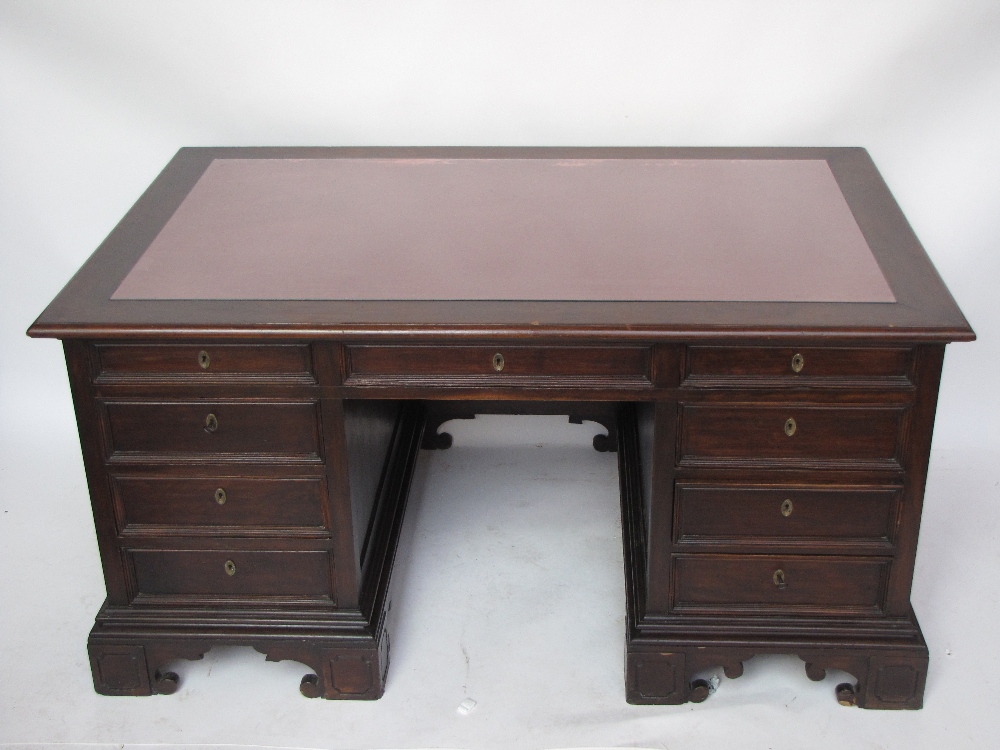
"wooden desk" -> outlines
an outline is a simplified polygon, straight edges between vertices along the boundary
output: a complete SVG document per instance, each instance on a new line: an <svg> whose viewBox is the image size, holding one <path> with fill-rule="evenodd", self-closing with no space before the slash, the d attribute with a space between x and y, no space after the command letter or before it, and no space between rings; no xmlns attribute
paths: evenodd
<svg viewBox="0 0 1000 750"><path fill-rule="evenodd" d="M329 698L378 698L389 666L390 573L418 448L448 448L442 422L479 413L552 413L599 421L609 429L594 447L619 452L627 604L626 689L630 703L679 703L708 696L696 672L721 665L732 678L755 653L797 653L814 680L833 667L855 675L837 697L870 708L919 708L929 656L909 599L944 344L975 338L863 149L183 149L28 332L64 340L108 594L88 640L95 688L110 696L173 692L179 678L162 667L177 658L196 658L216 644L238 644L310 666L301 692Z"/></svg>

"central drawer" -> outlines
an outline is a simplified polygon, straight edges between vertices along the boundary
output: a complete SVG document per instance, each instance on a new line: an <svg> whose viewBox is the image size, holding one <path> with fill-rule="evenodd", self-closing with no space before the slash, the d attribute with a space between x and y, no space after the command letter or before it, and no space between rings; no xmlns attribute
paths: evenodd
<svg viewBox="0 0 1000 750"><path fill-rule="evenodd" d="M290 457L318 460L321 452L317 402L266 402L184 401L105 401L104 405L111 459L138 454L150 459L158 454L162 457L222 456L240 454L258 459L268 457Z"/></svg>
<svg viewBox="0 0 1000 750"><path fill-rule="evenodd" d="M585 386L588 381L603 384L612 383L650 385L650 347L526 346L379 346L354 345L346 347L346 383L430 382L441 385L453 384L460 385L511 380L572 381Z"/></svg>
<svg viewBox="0 0 1000 750"><path fill-rule="evenodd" d="M888 468L901 468L903 421L908 410L902 407L787 405L688 405L681 406L680 464L704 465L734 463L741 464L865 464Z"/></svg>

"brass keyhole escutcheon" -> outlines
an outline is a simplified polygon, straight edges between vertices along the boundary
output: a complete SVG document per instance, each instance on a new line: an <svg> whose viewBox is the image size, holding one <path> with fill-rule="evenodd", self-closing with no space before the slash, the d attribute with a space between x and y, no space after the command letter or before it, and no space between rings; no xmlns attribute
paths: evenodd
<svg viewBox="0 0 1000 750"><path fill-rule="evenodd" d="M779 589L783 589L787 588L787 584L785 575L784 570L778 569L774 571L772 578L774 585Z"/></svg>
<svg viewBox="0 0 1000 750"><path fill-rule="evenodd" d="M197 358L199 364L202 369L208 369L210 365L210 357L207 351L203 350L198 353Z"/></svg>
<svg viewBox="0 0 1000 750"><path fill-rule="evenodd" d="M500 372L504 369L505 363L504 357L501 353L497 353L493 356L492 363L493 367L495 371Z"/></svg>
<svg viewBox="0 0 1000 750"><path fill-rule="evenodd" d="M788 418L784 424L784 432L787 436L792 437L795 433L797 428L797 424L794 418Z"/></svg>
<svg viewBox="0 0 1000 750"><path fill-rule="evenodd" d="M226 491L222 488L218 488L214 494L215 502L220 505L226 504L227 499L227 495Z"/></svg>
<svg viewBox="0 0 1000 750"><path fill-rule="evenodd" d="M217 430L219 425L218 420L215 414L209 413L205 419L205 425L204 427L205 431L211 433Z"/></svg>
<svg viewBox="0 0 1000 750"><path fill-rule="evenodd" d="M793 371L797 373L801 372L804 366L804 358L801 354L797 353L792 356L791 362L791 366Z"/></svg>
<svg viewBox="0 0 1000 750"><path fill-rule="evenodd" d="M781 513L783 517L788 517L792 514L793 510L793 502L789 499L785 499L781 505Z"/></svg>
<svg viewBox="0 0 1000 750"><path fill-rule="evenodd" d="M224 565L225 573L230 576L234 576L236 572L236 567L235 563L231 560L227 560Z"/></svg>

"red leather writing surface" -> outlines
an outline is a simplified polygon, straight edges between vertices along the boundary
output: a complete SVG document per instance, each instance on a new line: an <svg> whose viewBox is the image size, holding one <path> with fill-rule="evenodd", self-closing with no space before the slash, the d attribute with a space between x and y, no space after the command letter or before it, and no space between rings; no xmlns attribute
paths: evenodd
<svg viewBox="0 0 1000 750"><path fill-rule="evenodd" d="M862 302L896 301L824 160L492 159L333 159L219 159L213 162L113 295L114 299L619 300Z"/></svg>

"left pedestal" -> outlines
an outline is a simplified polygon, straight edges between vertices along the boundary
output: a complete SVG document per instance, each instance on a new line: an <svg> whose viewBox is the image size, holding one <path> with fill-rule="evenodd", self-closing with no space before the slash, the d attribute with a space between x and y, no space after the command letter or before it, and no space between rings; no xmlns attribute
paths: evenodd
<svg viewBox="0 0 1000 750"><path fill-rule="evenodd" d="M424 422L423 408L415 402L338 399L339 347L330 343L69 342L65 347L108 596L87 641L96 691L108 695L170 694L178 687L177 661L197 658L216 645L251 646L273 661L294 660L310 667L299 688L308 697L375 699L382 695L389 661L390 574Z"/></svg>

